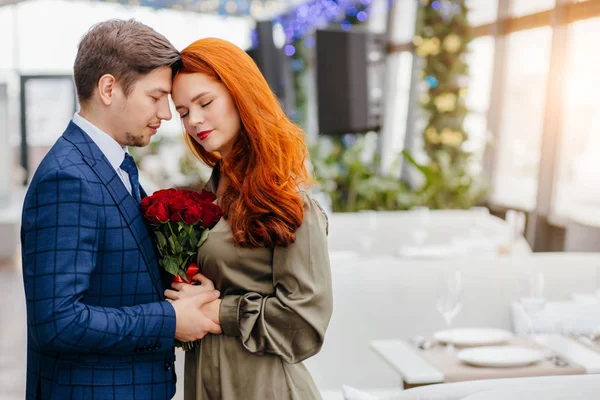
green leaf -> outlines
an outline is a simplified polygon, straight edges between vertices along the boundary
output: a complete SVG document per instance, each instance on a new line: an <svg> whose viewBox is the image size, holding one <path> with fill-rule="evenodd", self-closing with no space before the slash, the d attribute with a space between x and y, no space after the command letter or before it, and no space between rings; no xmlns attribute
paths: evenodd
<svg viewBox="0 0 600 400"><path fill-rule="evenodd" d="M205 228L202 233L197 245L198 248L208 239L209 231L210 230Z"/></svg>
<svg viewBox="0 0 600 400"><path fill-rule="evenodd" d="M177 253L177 242L174 238L174 235L172 235L168 237L168 242L170 246L172 253Z"/></svg>
<svg viewBox="0 0 600 400"><path fill-rule="evenodd" d="M176 257L172 256L165 256L160 260L163 267L167 272L173 275L178 275L178 274L180 270L178 261Z"/></svg>
<svg viewBox="0 0 600 400"><path fill-rule="evenodd" d="M166 239L163 233L157 230L155 232L157 239L157 246L160 248L158 249L163 249L166 247L167 243Z"/></svg>
<svg viewBox="0 0 600 400"><path fill-rule="evenodd" d="M184 270L180 269L178 270L178 274L185 282L189 282L186 274Z"/></svg>
<svg viewBox="0 0 600 400"><path fill-rule="evenodd" d="M192 255L187 255L184 259L182 266L181 264L181 269L187 270L187 269L191 263L191 259Z"/></svg>
<svg viewBox="0 0 600 400"><path fill-rule="evenodd" d="M189 245L193 248L197 248L197 245L199 240L198 233L196 229L192 229L189 236Z"/></svg>
<svg viewBox="0 0 600 400"><path fill-rule="evenodd" d="M179 237L178 235L178 241L181 249L185 248L185 246L188 242L188 239L187 234L183 233L180 233Z"/></svg>

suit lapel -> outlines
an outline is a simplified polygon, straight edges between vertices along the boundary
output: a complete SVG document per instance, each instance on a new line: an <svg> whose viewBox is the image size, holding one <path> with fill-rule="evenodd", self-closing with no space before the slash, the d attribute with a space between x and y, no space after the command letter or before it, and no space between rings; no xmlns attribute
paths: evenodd
<svg viewBox="0 0 600 400"><path fill-rule="evenodd" d="M129 193L113 168L105 156L88 135L83 132L77 125L71 122L67 130L64 135L65 139L69 141L80 150L83 156L84 160L107 188L119 211L136 241L147 266L156 290L160 298L164 299L162 284L160 279L156 261L155 250L147 227L139 210L139 205Z"/></svg>

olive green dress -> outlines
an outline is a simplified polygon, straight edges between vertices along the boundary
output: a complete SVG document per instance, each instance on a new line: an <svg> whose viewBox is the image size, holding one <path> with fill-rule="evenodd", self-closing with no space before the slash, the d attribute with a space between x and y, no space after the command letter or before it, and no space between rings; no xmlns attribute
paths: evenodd
<svg viewBox="0 0 600 400"><path fill-rule="evenodd" d="M304 217L302 225L296 232L296 241L288 247L247 249L234 246L230 225L223 217L212 230L206 242L199 248L198 261L200 272L212 280L221 294L220 319L223 333L219 335L208 334L195 349L186 353L185 365L184 400L284 400L288 399L309 400L322 398L302 361L316 354L321 348L332 311L332 291L327 242L327 218L319 205L304 192L300 192L304 203ZM216 193L218 177L218 166L206 188Z"/></svg>

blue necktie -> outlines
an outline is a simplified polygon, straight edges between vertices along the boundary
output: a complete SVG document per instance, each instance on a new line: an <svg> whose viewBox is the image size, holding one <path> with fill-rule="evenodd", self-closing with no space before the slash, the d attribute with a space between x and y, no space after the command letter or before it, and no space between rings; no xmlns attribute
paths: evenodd
<svg viewBox="0 0 600 400"><path fill-rule="evenodd" d="M132 195L137 202L141 202L139 179L138 170L135 161L131 155L125 152L125 157L120 167L123 170L128 174L132 189Z"/></svg>

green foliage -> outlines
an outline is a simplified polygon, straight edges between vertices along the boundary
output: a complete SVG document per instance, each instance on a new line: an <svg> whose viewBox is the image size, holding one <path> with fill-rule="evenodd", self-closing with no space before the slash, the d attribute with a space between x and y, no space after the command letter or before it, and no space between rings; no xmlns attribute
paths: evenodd
<svg viewBox="0 0 600 400"><path fill-rule="evenodd" d="M187 282L186 270L197 253L197 249L207 240L209 233L209 229L204 228L197 224L189 225L183 222L167 222L156 225L152 231L156 238L155 242L159 255L159 263L166 271L175 276L178 275Z"/></svg>
<svg viewBox="0 0 600 400"><path fill-rule="evenodd" d="M473 155L463 148L468 136L463 127L464 119L468 112L465 102L468 82L468 66L465 59L469 42L468 10L464 0L438 0L434 9L432 0L419 0L418 18L414 42L416 54L422 58L421 78L426 89L420 95L420 103L427 116L427 122L422 133L425 153L428 159L427 163L419 164L410 153L404 150L403 155L411 166L423 175L423 186L412 188L394 176L381 174L377 155L365 158L368 136L356 136L357 140L353 143L340 139L320 138L311 148L311 155L315 176L321 187L331 197L333 211L356 211L365 209L386 210L399 210L421 205L437 209L470 208L482 200L487 191L472 171ZM306 98L300 77L303 71L297 71L296 76L297 99L296 104L301 122L305 119ZM294 57L308 64L307 50L299 40L295 45L298 50ZM390 170L399 171L399 164ZM351 23L359 22L352 18Z"/></svg>
<svg viewBox="0 0 600 400"><path fill-rule="evenodd" d="M420 0L416 33L414 40L416 54L424 59L421 75L426 90L421 93L420 104L428 117L423 134L424 150L430 161L424 165L418 164L407 150L403 153L409 163L422 173L425 185L415 190L420 204L433 208L470 208L479 202L485 195L487 191L470 170L473 155L464 149L464 143L469 138L463 127L465 117L468 111L465 103L468 83L468 66L465 60L468 45L470 41L466 0L442 0L437 2L438 8L433 8L431 0Z"/></svg>
<svg viewBox="0 0 600 400"><path fill-rule="evenodd" d="M396 177L380 173L380 161L375 152L375 148L377 137L373 135L346 135L342 138L323 138L311 147L311 158L315 177L321 188L325 192L331 197L333 211L346 212L365 210L396 210L407 209L414 205L414 198L406 184L401 181Z"/></svg>
<svg viewBox="0 0 600 400"><path fill-rule="evenodd" d="M409 163L421 172L424 178L424 184L418 189L414 191L416 198L415 202L419 205L426 206L433 209L467 209L473 207L485 196L487 189L483 187L467 173L463 171L458 171L450 166L450 155L442 151L440 151L434 155L436 161L428 164L420 164L416 162L409 152L403 150L403 155Z"/></svg>

